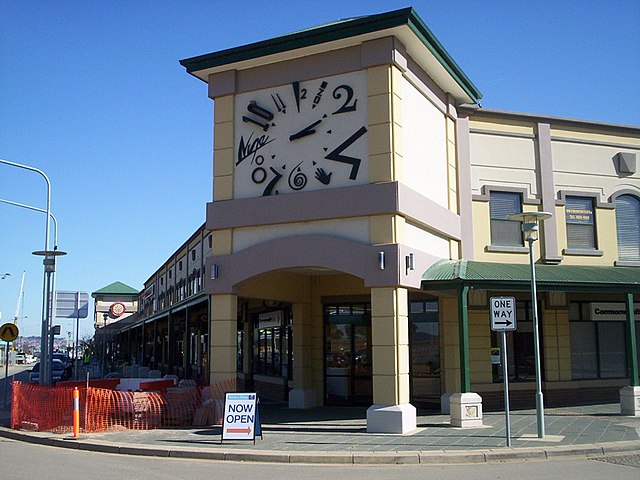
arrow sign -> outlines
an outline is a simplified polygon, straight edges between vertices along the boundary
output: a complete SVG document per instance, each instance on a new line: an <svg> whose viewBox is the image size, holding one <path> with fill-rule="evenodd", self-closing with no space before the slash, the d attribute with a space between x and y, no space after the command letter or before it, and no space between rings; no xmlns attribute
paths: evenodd
<svg viewBox="0 0 640 480"><path fill-rule="evenodd" d="M8 343L14 341L18 336L19 332L18 328L15 324L11 323L6 323L0 327L0 339Z"/></svg>
<svg viewBox="0 0 640 480"><path fill-rule="evenodd" d="M517 327L516 318L516 303L514 297L490 297L490 304L491 329L498 332L515 331Z"/></svg>
<svg viewBox="0 0 640 480"><path fill-rule="evenodd" d="M257 397L256 393L234 392L236 393L226 393L225 400L223 422L222 440L255 440L255 433L257 417Z"/></svg>
<svg viewBox="0 0 640 480"><path fill-rule="evenodd" d="M251 428L249 427L245 427L247 428L227 428L227 433L241 433L247 435L249 435L251 432Z"/></svg>

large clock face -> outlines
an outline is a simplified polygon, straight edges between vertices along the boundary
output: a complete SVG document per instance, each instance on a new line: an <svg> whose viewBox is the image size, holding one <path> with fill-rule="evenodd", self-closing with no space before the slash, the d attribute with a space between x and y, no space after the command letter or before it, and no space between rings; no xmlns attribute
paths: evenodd
<svg viewBox="0 0 640 480"><path fill-rule="evenodd" d="M365 71L301 82L294 82L276 87L237 95L235 103L235 152L234 198L245 198L314 190L360 184L368 182L367 88Z"/></svg>

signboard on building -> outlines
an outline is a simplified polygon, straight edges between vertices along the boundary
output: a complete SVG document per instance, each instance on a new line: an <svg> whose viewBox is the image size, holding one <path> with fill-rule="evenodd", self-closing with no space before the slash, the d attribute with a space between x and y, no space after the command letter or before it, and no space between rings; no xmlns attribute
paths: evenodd
<svg viewBox="0 0 640 480"><path fill-rule="evenodd" d="M494 331L515 331L517 326L516 319L516 302L514 297L490 297L490 304L491 328Z"/></svg>
<svg viewBox="0 0 640 480"><path fill-rule="evenodd" d="M596 303L590 303L590 317L591 321L626 321L626 307L625 303L603 302ZM640 303L634 303L634 317L636 321L640 321Z"/></svg>
<svg viewBox="0 0 640 480"><path fill-rule="evenodd" d="M257 405L257 393L226 393L225 399L222 434L222 440L255 440L256 435L261 435L259 415Z"/></svg>

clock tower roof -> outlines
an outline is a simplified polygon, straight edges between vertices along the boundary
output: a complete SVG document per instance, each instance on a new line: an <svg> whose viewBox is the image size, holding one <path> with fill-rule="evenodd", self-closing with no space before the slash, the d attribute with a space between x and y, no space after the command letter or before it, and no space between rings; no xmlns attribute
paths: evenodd
<svg viewBox="0 0 640 480"><path fill-rule="evenodd" d="M396 37L403 43L408 53L443 89L456 97L460 103L478 103L482 94L462 70L423 21L411 7L389 12L341 20L266 40L237 47L181 60L180 64L186 68L187 72L207 83L209 75L233 69L240 70L314 54L331 49L346 48L363 42L385 37Z"/></svg>

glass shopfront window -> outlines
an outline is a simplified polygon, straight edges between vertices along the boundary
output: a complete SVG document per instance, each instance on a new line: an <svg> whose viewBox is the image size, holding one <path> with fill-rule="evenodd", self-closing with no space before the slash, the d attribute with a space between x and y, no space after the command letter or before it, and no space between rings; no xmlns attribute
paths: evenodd
<svg viewBox="0 0 640 480"><path fill-rule="evenodd" d="M411 386L411 400L414 405L421 406L435 406L439 404L441 393L441 385L440 374L441 370L440 359L439 324L438 301L411 301L409 315L410 366Z"/></svg>
<svg viewBox="0 0 640 480"><path fill-rule="evenodd" d="M569 311L570 319L570 334L572 379L577 380L589 379L622 378L627 377L626 343L624 303L571 302Z"/></svg>

